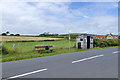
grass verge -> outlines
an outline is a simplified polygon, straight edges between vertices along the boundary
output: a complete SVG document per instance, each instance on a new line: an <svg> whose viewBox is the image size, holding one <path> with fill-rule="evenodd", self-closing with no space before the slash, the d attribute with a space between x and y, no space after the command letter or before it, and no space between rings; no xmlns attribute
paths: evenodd
<svg viewBox="0 0 120 80"><path fill-rule="evenodd" d="M114 48L112 47L105 47L101 48L97 47L98 48L86 49L82 49L72 48L69 50L70 49L66 49L54 50L53 53L45 52L47 53L40 54L36 52L26 53L13 54L1 55L0 54L0 58L2 58L0 62L4 62L13 61L25 59L35 58L40 57L49 56L61 54L65 53L69 53L82 51L93 50L103 49L108 48ZM115 46L113 47L117 47L119 46Z"/></svg>

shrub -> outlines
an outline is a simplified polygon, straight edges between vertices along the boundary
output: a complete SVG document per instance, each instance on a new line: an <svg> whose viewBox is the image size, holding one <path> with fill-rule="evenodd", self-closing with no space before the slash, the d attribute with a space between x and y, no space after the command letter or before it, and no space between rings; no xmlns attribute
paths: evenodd
<svg viewBox="0 0 120 80"><path fill-rule="evenodd" d="M118 46L119 45L118 40L119 39L94 39L94 44L93 42L95 48L96 47L105 47L114 46Z"/></svg>
<svg viewBox="0 0 120 80"><path fill-rule="evenodd" d="M6 46L2 45L2 55L9 54L13 54L17 52L17 49L14 53L14 50L10 49L9 50Z"/></svg>
<svg viewBox="0 0 120 80"><path fill-rule="evenodd" d="M5 46L2 45L2 52L3 56L4 54L8 54L8 51Z"/></svg>

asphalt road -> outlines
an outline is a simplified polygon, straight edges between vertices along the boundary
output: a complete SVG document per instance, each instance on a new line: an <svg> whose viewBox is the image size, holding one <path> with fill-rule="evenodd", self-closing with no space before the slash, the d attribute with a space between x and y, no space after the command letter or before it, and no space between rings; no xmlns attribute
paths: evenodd
<svg viewBox="0 0 120 80"><path fill-rule="evenodd" d="M118 52L119 54L118 48L107 48L109 49L94 50L84 51L72 53L67 53L58 55L43 57L30 59L15 61L10 62L6 62L2 63L2 68L3 72L2 77L7 79L20 78L118 78Z"/></svg>

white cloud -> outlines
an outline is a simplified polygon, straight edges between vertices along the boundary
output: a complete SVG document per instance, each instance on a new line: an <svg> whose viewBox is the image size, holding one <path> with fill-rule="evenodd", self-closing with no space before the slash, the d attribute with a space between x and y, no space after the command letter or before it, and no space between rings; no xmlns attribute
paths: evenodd
<svg viewBox="0 0 120 80"><path fill-rule="evenodd" d="M98 8L100 8L100 6L92 5L85 7L81 7L77 9L71 9L70 6L71 3L36 3L32 4L23 2L17 3L19 2L13 2L9 3L4 3L2 4L3 8L3 32L8 31L12 32L10 33L30 34L37 34L45 32L58 33L68 33L69 30L72 30L72 32L82 33L87 32L87 33L104 34L111 32L116 33L117 29L117 17L111 15L107 15L106 10L100 13L96 11L97 12L93 12ZM92 10L87 9L88 7ZM105 5L107 9L109 8ZM95 6L97 7L92 7Z"/></svg>
<svg viewBox="0 0 120 80"><path fill-rule="evenodd" d="M82 16L85 18L90 18L87 16Z"/></svg>

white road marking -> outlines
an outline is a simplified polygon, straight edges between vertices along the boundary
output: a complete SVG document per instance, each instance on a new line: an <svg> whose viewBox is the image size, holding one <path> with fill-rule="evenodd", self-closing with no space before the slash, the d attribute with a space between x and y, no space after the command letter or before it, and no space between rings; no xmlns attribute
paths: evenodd
<svg viewBox="0 0 120 80"><path fill-rule="evenodd" d="M112 53L114 54L119 53L120 51L116 51L114 52Z"/></svg>
<svg viewBox="0 0 120 80"><path fill-rule="evenodd" d="M93 57L86 58L79 60L71 62L73 63L82 62L83 61L93 59L99 57L104 56L103 53L102 55L93 56Z"/></svg>
<svg viewBox="0 0 120 80"><path fill-rule="evenodd" d="M20 77L32 74L40 72L47 70L47 68L39 70L36 71L30 72L24 74L18 75L11 77L10 77L6 79L11 79Z"/></svg>

